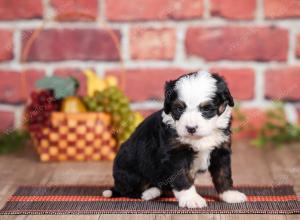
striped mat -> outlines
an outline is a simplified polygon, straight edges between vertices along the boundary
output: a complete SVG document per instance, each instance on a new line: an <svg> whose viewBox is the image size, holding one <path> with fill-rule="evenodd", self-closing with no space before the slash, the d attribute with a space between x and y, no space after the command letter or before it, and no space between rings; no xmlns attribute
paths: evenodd
<svg viewBox="0 0 300 220"><path fill-rule="evenodd" d="M287 185L273 186L237 186L235 188L245 193L248 197L248 201L244 203L229 204L219 201L216 193L212 186L197 186L197 191L208 201L208 206L201 209L193 209L179 208L175 199L171 193L167 193L157 200L151 201L143 201L139 199L119 198L105 198L101 196L103 190L110 187L98 186L84 186L20 186L10 199L0 211L1 215L16 214L28 215L37 214L50 214L54 215L63 214L130 214L139 213L148 214L152 213L167 214L172 213L177 214L186 213L184 214L231 213L246 213L285 214L293 214L300 213L300 204L292 186Z"/></svg>

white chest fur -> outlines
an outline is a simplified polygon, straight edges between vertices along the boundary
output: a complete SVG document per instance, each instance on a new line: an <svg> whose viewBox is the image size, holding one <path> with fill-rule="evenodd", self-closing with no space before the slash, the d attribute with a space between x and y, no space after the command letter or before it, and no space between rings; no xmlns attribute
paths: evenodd
<svg viewBox="0 0 300 220"><path fill-rule="evenodd" d="M210 164L210 156L211 150L203 150L205 151L201 151L197 152L197 155L196 155L191 167L190 172L190 174L194 179L197 173L197 172L201 171L206 171L208 168Z"/></svg>
<svg viewBox="0 0 300 220"><path fill-rule="evenodd" d="M229 137L224 134L221 130L217 129L210 135L197 140L180 138L181 142L190 144L195 152L197 152L197 155L196 155L191 167L190 172L191 175L194 179L198 171L206 171L208 168L210 164L210 155L212 150L217 147L221 144L229 140Z"/></svg>

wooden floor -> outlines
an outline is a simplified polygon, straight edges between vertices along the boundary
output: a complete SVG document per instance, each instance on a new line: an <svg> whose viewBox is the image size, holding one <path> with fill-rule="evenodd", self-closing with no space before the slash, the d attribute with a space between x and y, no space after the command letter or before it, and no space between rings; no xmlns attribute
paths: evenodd
<svg viewBox="0 0 300 220"><path fill-rule="evenodd" d="M112 162L74 163L40 163L30 148L16 155L0 156L0 206L2 207L8 198L20 184L112 184L111 170L112 166ZM295 144L278 149L260 150L250 146L244 142L234 143L233 150L233 176L235 184L293 184L298 197L300 194L300 144ZM206 215L170 215L85 215L73 216L75 215L63 216L0 216L0 220L13 219L34 219L38 220L47 219L119 219L128 219L132 220L137 219L209 219L223 220L240 219L260 219L258 220L270 219L274 220L279 219L284 219L293 220L300 219L300 215L222 215L218 214ZM197 179L197 183L202 184L212 184L208 173Z"/></svg>

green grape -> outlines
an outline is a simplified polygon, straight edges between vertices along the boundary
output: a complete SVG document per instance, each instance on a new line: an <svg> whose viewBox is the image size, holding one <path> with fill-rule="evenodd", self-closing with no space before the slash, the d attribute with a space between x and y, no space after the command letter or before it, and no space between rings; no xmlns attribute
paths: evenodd
<svg viewBox="0 0 300 220"><path fill-rule="evenodd" d="M99 95L95 97L96 102L100 104L103 102L104 97L101 95Z"/></svg>
<svg viewBox="0 0 300 220"><path fill-rule="evenodd" d="M119 116L121 115L115 114L113 116L113 121L114 123L119 125L120 127L120 124L122 120L123 119Z"/></svg>
<svg viewBox="0 0 300 220"><path fill-rule="evenodd" d="M101 97L102 93L99 91L95 91L94 96L92 97L96 97L100 95Z"/></svg>
<svg viewBox="0 0 300 220"><path fill-rule="evenodd" d="M123 122L125 121L121 121L119 125L119 129L123 131L126 129L127 125L128 124Z"/></svg>
<svg viewBox="0 0 300 220"><path fill-rule="evenodd" d="M120 100L120 96L119 98L118 94L115 94L111 96L112 101L118 102L119 104Z"/></svg>
<svg viewBox="0 0 300 220"><path fill-rule="evenodd" d="M93 99L90 103L90 109L94 111L97 107L97 104Z"/></svg>
<svg viewBox="0 0 300 220"><path fill-rule="evenodd" d="M85 97L83 97L83 101L87 104L90 102L91 98L87 96Z"/></svg>
<svg viewBox="0 0 300 220"><path fill-rule="evenodd" d="M120 144L127 140L135 129L136 125L134 114L130 107L128 98L124 95L122 91L116 87L110 87L100 92L96 92L94 96L90 98L90 97L84 99L86 103L90 110L100 112L106 112L110 114L112 118L112 125L114 128L117 139Z"/></svg>
<svg viewBox="0 0 300 220"><path fill-rule="evenodd" d="M118 110L118 106L119 107L117 102L113 103L111 105L111 110L114 112Z"/></svg>
<svg viewBox="0 0 300 220"><path fill-rule="evenodd" d="M96 112L103 112L104 110L103 106L97 106L95 109Z"/></svg>
<svg viewBox="0 0 300 220"><path fill-rule="evenodd" d="M121 108L119 113L120 113L121 116L125 118L130 116L131 112L130 109L126 108Z"/></svg>

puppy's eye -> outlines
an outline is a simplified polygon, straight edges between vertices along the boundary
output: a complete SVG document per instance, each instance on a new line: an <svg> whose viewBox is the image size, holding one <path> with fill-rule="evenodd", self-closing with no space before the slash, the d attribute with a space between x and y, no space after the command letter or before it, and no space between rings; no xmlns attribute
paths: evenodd
<svg viewBox="0 0 300 220"><path fill-rule="evenodd" d="M186 107L185 103L181 102L182 101L178 101L174 103L172 107L172 110L175 114L180 115L184 112Z"/></svg>
<svg viewBox="0 0 300 220"><path fill-rule="evenodd" d="M210 118L214 117L215 114L216 116L217 110L216 105L214 103L210 103L210 102L208 103L204 103L200 104L199 109L199 110L204 118L210 119Z"/></svg>
<svg viewBox="0 0 300 220"><path fill-rule="evenodd" d="M206 105L199 108L203 111L209 111L210 109L210 105Z"/></svg>
<svg viewBox="0 0 300 220"><path fill-rule="evenodd" d="M208 112L209 111L214 110L213 106L209 104L204 104L206 105L200 105L199 107L200 111L204 112Z"/></svg>
<svg viewBox="0 0 300 220"><path fill-rule="evenodd" d="M178 107L175 107L175 111L179 113L182 113L184 111L184 107L180 106L176 106Z"/></svg>

